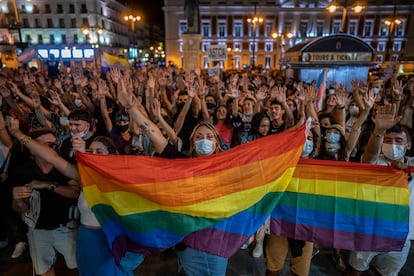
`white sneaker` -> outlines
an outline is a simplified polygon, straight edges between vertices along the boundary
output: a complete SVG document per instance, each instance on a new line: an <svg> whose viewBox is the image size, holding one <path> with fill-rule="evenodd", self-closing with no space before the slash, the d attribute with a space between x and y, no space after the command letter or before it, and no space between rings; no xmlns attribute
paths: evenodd
<svg viewBox="0 0 414 276"><path fill-rule="evenodd" d="M253 250L252 254L254 258L260 258L262 256L263 252L263 245L259 244L257 244Z"/></svg>
<svg viewBox="0 0 414 276"><path fill-rule="evenodd" d="M15 248L11 256L13 259L21 257L26 250L27 246L27 243L25 242L20 242L15 245Z"/></svg>
<svg viewBox="0 0 414 276"><path fill-rule="evenodd" d="M2 249L8 246L9 243L7 238L4 240L0 240L0 249Z"/></svg>
<svg viewBox="0 0 414 276"><path fill-rule="evenodd" d="M248 248L250 244L249 241L246 241L241 247L242 250L244 250Z"/></svg>

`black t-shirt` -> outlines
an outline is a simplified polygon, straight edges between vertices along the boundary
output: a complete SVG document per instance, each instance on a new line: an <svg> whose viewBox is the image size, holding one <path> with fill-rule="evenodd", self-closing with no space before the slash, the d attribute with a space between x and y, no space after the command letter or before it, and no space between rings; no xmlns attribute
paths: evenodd
<svg viewBox="0 0 414 276"><path fill-rule="evenodd" d="M37 229L44 229L49 230L54 229L69 222L70 221L69 214L70 208L77 205L77 199L72 199L66 198L48 189L39 189L41 205L40 214L35 227ZM70 179L66 177L55 169L54 168L48 173L43 173L32 158L31 158L17 166L9 169L9 175L7 180L13 187L22 186L34 180L53 182L57 182L58 186L67 186Z"/></svg>
<svg viewBox="0 0 414 276"><path fill-rule="evenodd" d="M76 159L72 149L72 137L67 137L62 143L59 150L60 154L64 159L73 164L76 164ZM85 140L86 142L86 148L87 150L94 139L97 135L95 132L91 137Z"/></svg>

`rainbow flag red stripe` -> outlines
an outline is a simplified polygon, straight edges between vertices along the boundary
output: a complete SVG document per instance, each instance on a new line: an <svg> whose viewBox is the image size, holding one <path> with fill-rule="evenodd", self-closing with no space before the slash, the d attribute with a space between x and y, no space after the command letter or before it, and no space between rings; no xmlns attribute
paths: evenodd
<svg viewBox="0 0 414 276"><path fill-rule="evenodd" d="M86 199L102 225L117 262L129 251L146 255L156 253L183 241L187 246L225 257L233 255L240 247L264 222L274 208L289 184L305 142L304 127L300 129L271 136L245 144L225 152L206 157L173 160L154 157L132 156L107 156L88 154L77 154L78 166Z"/></svg>
<svg viewBox="0 0 414 276"><path fill-rule="evenodd" d="M407 237L408 229L409 196L407 175L404 171L396 170L390 167L364 164L300 159L292 179L281 199L272 213L271 230L273 234L289 237L294 239L311 241L331 247L352 250L386 252L401 249Z"/></svg>

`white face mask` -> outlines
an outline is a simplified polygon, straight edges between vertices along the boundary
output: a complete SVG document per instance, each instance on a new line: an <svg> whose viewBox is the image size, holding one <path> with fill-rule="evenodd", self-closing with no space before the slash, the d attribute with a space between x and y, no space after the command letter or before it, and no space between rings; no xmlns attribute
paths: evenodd
<svg viewBox="0 0 414 276"><path fill-rule="evenodd" d="M382 151L384 155L387 159L395 161L399 160L403 158L405 154L405 146L403 145L399 145L384 143L382 146Z"/></svg>
<svg viewBox="0 0 414 276"><path fill-rule="evenodd" d="M67 117L60 117L59 120L60 125L64 126L68 126L69 125L69 121Z"/></svg>
<svg viewBox="0 0 414 276"><path fill-rule="evenodd" d="M79 99L75 99L74 102L74 103L76 107L80 107L82 103L83 102Z"/></svg>
<svg viewBox="0 0 414 276"><path fill-rule="evenodd" d="M304 145L303 150L301 154L301 157L305 157L309 156L309 154L313 151L314 145L313 141L310 140L306 140L306 141Z"/></svg>
<svg viewBox="0 0 414 276"><path fill-rule="evenodd" d="M207 139L202 139L195 142L195 149L198 155L209 155L213 153L213 141L211 141Z"/></svg>
<svg viewBox="0 0 414 276"><path fill-rule="evenodd" d="M72 133L71 134L72 137L77 135L78 136L82 139L87 135L88 131L83 131L85 132L80 132L76 134Z"/></svg>

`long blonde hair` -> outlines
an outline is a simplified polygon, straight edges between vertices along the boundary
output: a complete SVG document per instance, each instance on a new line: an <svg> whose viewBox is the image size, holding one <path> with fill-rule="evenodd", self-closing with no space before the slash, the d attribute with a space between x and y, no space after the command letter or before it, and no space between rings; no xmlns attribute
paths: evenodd
<svg viewBox="0 0 414 276"><path fill-rule="evenodd" d="M211 130L215 138L216 142L216 147L214 153L216 153L224 151L221 146L221 139L214 125L206 121L202 121L195 126L190 136L190 143L189 154L191 157L195 157L196 155L195 147L195 143L194 139L196 131L202 126L204 126Z"/></svg>

